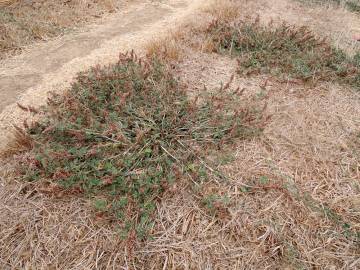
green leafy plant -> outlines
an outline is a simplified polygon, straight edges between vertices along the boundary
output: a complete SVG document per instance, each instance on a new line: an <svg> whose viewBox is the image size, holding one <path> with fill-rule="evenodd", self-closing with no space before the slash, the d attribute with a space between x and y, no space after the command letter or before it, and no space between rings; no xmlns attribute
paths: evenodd
<svg viewBox="0 0 360 270"><path fill-rule="evenodd" d="M230 202L231 202L230 198L226 195L221 196L217 194L209 194L207 195L203 195L202 202L202 204L206 210L209 214L214 215L220 218L227 218L225 217L229 215L229 213L228 207L230 206Z"/></svg>
<svg viewBox="0 0 360 270"><path fill-rule="evenodd" d="M347 1L345 4L346 8L351 11L355 13L360 13L360 2L356 1L352 0L354 1Z"/></svg>
<svg viewBox="0 0 360 270"><path fill-rule="evenodd" d="M135 231L140 239L145 238L153 226L154 212L157 203L172 184L182 178L190 177L193 181L199 180L204 181L207 175L198 157L206 154L207 149L220 147L224 144L231 143L234 138L247 138L256 135L261 127L257 112L241 107L236 93L222 89L216 92L208 92L194 100L190 100L167 66L156 59L141 60L133 53L129 55L121 55L118 63L102 69L98 67L80 75L65 96L53 96L45 110L45 120L34 124L27 129L35 143L29 157L20 167L22 172L29 181L40 180L55 183L66 190L84 194L95 199L94 205L97 211L104 212L121 224L123 232Z"/></svg>

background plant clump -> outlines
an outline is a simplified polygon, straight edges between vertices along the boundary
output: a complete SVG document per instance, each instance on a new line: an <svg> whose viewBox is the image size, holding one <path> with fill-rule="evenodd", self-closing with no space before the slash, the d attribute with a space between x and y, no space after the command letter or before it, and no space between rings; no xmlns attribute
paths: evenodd
<svg viewBox="0 0 360 270"><path fill-rule="evenodd" d="M239 69L239 73L247 75L261 73L269 73L285 80L300 80L304 82L308 82L315 83L319 81L331 81L350 85L356 89L360 89L360 54L358 53L352 57L348 56L341 50L333 47L327 43L325 39L319 39L309 30L305 27L296 27L285 24L278 26L274 26L270 25L264 26L260 24L259 19L254 22L229 23L225 21L214 21L207 30L209 37L213 43L215 52L225 53L229 52L238 57Z"/></svg>

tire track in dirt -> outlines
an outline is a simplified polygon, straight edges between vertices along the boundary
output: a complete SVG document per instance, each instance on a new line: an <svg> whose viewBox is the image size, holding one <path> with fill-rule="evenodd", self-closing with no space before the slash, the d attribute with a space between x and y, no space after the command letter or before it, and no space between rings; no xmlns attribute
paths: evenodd
<svg viewBox="0 0 360 270"><path fill-rule="evenodd" d="M84 32L71 34L52 41L34 46L20 56L2 62L0 69L0 151L6 144L13 124L20 124L31 115L19 109L15 103L18 102L24 105L39 106L45 104L48 92L53 91L59 93L68 87L77 73L97 64L104 65L116 61L119 52L132 49L139 50L147 42L164 34L194 10L203 0L168 0L159 2L150 1L134 3L126 9L108 18L103 24L90 26Z"/></svg>

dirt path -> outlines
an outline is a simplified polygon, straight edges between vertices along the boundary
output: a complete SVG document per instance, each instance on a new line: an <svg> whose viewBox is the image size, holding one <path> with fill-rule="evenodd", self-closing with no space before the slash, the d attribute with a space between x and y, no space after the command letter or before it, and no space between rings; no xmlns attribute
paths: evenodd
<svg viewBox="0 0 360 270"><path fill-rule="evenodd" d="M11 125L15 123L21 123L28 115L17 107L16 102L26 105L38 106L45 103L48 91L60 92L68 86L76 73L97 64L106 64L114 61L117 57L119 52L131 49L139 49L148 41L165 33L199 4L202 0L167 0L165 1L139 1L134 3L126 9L108 18L103 24L90 26L84 32L71 34L44 44L38 44L23 54L19 56L1 63L0 72L0 149L5 145Z"/></svg>

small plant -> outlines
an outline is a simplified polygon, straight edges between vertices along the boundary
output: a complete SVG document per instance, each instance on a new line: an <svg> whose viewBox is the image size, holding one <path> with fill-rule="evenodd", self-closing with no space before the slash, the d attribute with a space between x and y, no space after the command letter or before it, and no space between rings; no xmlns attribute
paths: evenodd
<svg viewBox="0 0 360 270"><path fill-rule="evenodd" d="M358 55L353 59L349 59L343 52L328 45L324 39L321 40L316 37L306 27L297 28L284 24L278 27L272 26L262 26L257 19L254 23L242 22L234 25L229 23L216 21L211 24L208 29L208 34L215 45L216 52L223 53L228 53L238 56L239 69L239 73L246 75L257 73L269 73L285 79L297 79L302 81L315 83L318 81L335 81L348 84L360 90L360 68L358 64Z"/></svg>
<svg viewBox="0 0 360 270"><path fill-rule="evenodd" d="M107 206L108 204L106 200L98 199L99 200L95 200L94 205L95 209L98 211L102 212L106 211Z"/></svg>
<svg viewBox="0 0 360 270"><path fill-rule="evenodd" d="M229 212L228 208L230 205L231 200L230 199L227 195L223 195L223 196L216 194L207 194L209 195L204 195L202 199L202 204L206 210L210 215L214 215L221 219L225 219L230 215Z"/></svg>
<svg viewBox="0 0 360 270"><path fill-rule="evenodd" d="M347 1L345 4L348 10L349 10L355 13L360 13L360 2L352 1Z"/></svg>
<svg viewBox="0 0 360 270"><path fill-rule="evenodd" d="M49 100L49 105L45 110L46 120L32 125L27 129L35 144L29 156L20 167L22 174L30 181L40 180L55 183L67 190L77 190L95 199L94 206L97 211L104 212L120 223L124 232L136 231L139 238L143 239L152 228L156 204L173 183L188 176L193 180L205 181L207 176L203 166L198 163L198 155L206 155L206 149L214 147L218 148L236 138L247 138L256 134L256 124L258 120L250 110L240 108L239 103L234 106L234 102L239 100L237 94L225 90L204 95L197 100L189 100L184 89L180 87L168 67L157 59L151 58L145 62L132 53L131 55L121 55L119 63L102 69L98 67L87 73L80 74L72 87L64 97L55 96Z"/></svg>
<svg viewBox="0 0 360 270"><path fill-rule="evenodd" d="M357 0L298 0L298 1L306 3L315 4L326 4L336 6L338 7L342 5L347 9L352 12L356 13L360 13L360 2Z"/></svg>
<svg viewBox="0 0 360 270"><path fill-rule="evenodd" d="M324 4L339 5L341 4L341 0L299 0L300 2L304 2L305 4L305 2L317 4Z"/></svg>

